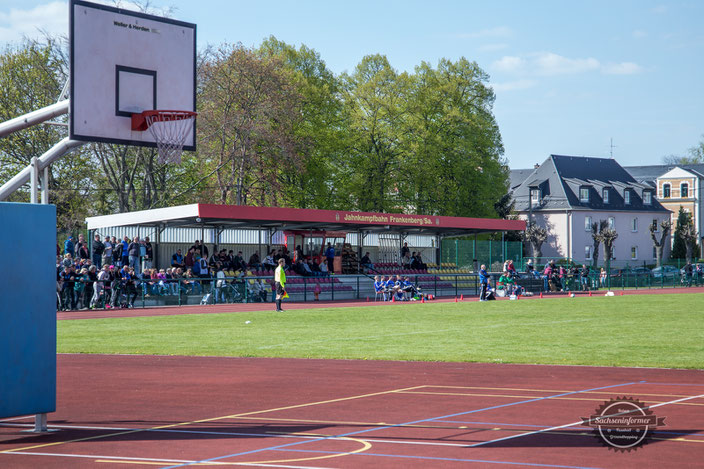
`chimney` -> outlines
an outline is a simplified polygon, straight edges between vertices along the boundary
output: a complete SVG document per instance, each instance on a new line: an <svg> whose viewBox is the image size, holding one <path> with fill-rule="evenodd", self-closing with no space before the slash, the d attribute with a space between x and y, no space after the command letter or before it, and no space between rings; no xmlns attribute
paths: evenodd
<svg viewBox="0 0 704 469"><path fill-rule="evenodd" d="M538 169L540 166L540 164L536 164L538 163L534 164L534 169Z"/></svg>

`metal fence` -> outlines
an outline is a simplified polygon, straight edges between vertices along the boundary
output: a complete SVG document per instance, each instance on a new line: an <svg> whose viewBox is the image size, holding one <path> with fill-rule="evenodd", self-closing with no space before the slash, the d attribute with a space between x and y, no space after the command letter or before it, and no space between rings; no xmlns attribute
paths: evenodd
<svg viewBox="0 0 704 469"><path fill-rule="evenodd" d="M96 282L71 282L65 286L57 285L57 309L64 310L126 308L132 307L141 308L184 305L267 302L273 302L272 277L247 276L243 277L211 278L193 278L173 280L137 280L132 284L101 285L96 289ZM573 292L578 291L672 288L686 288L704 285L704 275L665 275L658 277L628 273L614 273L610 276L600 276L598 272L590 275L585 283L579 275L561 277L552 282L544 277L524 273L514 280L524 293L535 294L552 291ZM389 298L375 292L372 279L365 275L337 275L326 277L290 276L286 284L289 301L300 302L351 300L382 301ZM478 296L480 285L476 274L415 274L406 276L423 294L438 297ZM491 285L496 290L500 273L491 273ZM499 294L511 287L498 287Z"/></svg>
<svg viewBox="0 0 704 469"><path fill-rule="evenodd" d="M458 267L475 268L475 261L477 266L484 264L490 266L498 262L502 264L505 260L512 259L515 263L522 264L523 260L523 246L522 242L482 240L468 240L456 239L454 240L444 240L442 244L442 262L447 263L453 263Z"/></svg>

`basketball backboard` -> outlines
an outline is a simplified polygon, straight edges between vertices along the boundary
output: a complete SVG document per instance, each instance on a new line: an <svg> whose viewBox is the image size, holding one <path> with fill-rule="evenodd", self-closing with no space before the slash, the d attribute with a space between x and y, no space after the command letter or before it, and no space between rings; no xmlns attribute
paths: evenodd
<svg viewBox="0 0 704 469"><path fill-rule="evenodd" d="M131 118L133 113L157 109L192 111L196 109L195 77L196 55L196 25L166 18L79 0L70 0L70 138L76 140L147 146L157 146L151 132L132 131ZM195 125L185 141L184 150L195 150Z"/></svg>

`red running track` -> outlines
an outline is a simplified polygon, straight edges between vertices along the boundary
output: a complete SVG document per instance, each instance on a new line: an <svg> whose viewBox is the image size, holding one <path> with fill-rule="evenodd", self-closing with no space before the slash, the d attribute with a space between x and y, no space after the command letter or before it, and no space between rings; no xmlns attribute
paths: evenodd
<svg viewBox="0 0 704 469"><path fill-rule="evenodd" d="M299 468L558 467L694 467L704 462L704 372L700 370L674 370L526 365L322 360L140 356L58 355L58 411L49 416L49 426L61 431L44 435L21 433L30 423L29 418L0 422L0 468L68 468L191 467L200 461L216 467L246 466ZM617 452L606 447L578 421L593 414L598 406L616 396L631 396L649 404L658 417L666 417L666 427L659 428L646 445L632 452Z"/></svg>

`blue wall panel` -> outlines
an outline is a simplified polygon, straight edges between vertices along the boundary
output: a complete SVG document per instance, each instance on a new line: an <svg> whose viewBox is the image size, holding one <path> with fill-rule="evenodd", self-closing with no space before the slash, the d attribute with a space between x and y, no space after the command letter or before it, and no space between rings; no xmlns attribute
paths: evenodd
<svg viewBox="0 0 704 469"><path fill-rule="evenodd" d="M0 248L2 252L0 264L0 418L22 415L56 411L56 293L55 249L56 241L56 211L53 205L9 203L0 202Z"/></svg>

